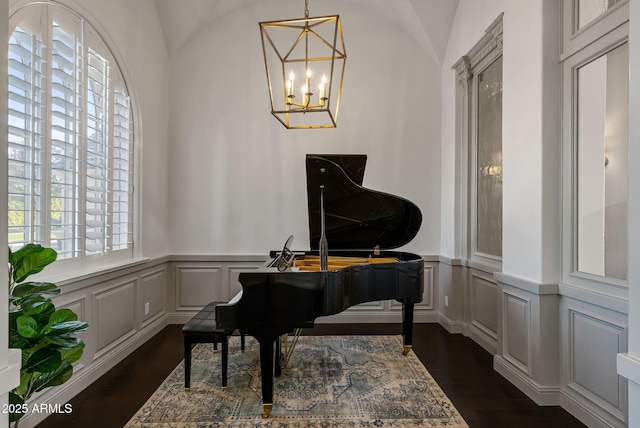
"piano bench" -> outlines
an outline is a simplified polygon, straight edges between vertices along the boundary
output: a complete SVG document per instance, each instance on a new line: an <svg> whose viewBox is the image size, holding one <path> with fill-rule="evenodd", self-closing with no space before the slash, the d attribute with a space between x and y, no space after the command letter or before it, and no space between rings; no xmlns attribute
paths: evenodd
<svg viewBox="0 0 640 428"><path fill-rule="evenodd" d="M199 343L213 343L215 351L219 342L222 344L222 387L226 389L227 383L228 351L228 337L234 332L232 331L221 329L217 327L215 317L215 309L216 305L228 302L210 302L182 327L182 331L184 340L185 380L185 390L189 390L190 386L191 364L191 353L193 345ZM244 350L244 334L241 334L241 350Z"/></svg>

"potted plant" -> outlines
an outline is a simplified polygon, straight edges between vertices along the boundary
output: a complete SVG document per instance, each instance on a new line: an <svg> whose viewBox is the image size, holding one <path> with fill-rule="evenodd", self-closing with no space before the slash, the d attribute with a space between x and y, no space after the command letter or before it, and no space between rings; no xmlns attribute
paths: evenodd
<svg viewBox="0 0 640 428"><path fill-rule="evenodd" d="M30 275L40 272L57 258L57 251L35 244L29 244L14 252L9 249L9 347L22 350L22 363L20 373L20 385L9 393L9 402L10 422L15 422L16 428L19 420L30 410L27 402L33 394L46 388L63 384L73 375L73 363L82 357L85 343L75 335L89 328L87 323L78 321L78 317L71 309L56 309L50 297L60 293L60 289L57 285L47 282L25 282Z"/></svg>

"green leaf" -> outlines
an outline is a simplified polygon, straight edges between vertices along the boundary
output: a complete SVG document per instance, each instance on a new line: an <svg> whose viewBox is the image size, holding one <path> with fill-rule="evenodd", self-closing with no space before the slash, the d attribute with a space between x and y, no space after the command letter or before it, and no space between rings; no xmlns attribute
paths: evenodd
<svg viewBox="0 0 640 428"><path fill-rule="evenodd" d="M82 341L75 346L69 349L60 350L62 360L71 363L78 361L81 357L83 353L85 345Z"/></svg>
<svg viewBox="0 0 640 428"><path fill-rule="evenodd" d="M9 255L9 261L13 270L13 278L16 283L22 282L30 275L40 272L49 264L56 260L57 256L57 252L50 248L43 247L37 244L28 244L19 250Z"/></svg>
<svg viewBox="0 0 640 428"><path fill-rule="evenodd" d="M48 343L52 344L62 349L69 349L74 347L81 343L81 339L76 337L64 336L48 336L44 338Z"/></svg>
<svg viewBox="0 0 640 428"><path fill-rule="evenodd" d="M42 333L49 338L53 336L68 336L74 334L80 333L88 328L88 324L83 322L77 321L67 321L52 325L50 324L46 326Z"/></svg>
<svg viewBox="0 0 640 428"><path fill-rule="evenodd" d="M34 385L35 386L34 391L37 392L42 390L48 387L61 385L70 379L73 373L73 368L68 361L62 361L60 365L56 370L49 373L45 373L40 376L35 380Z"/></svg>
<svg viewBox="0 0 640 428"><path fill-rule="evenodd" d="M47 319L55 311L55 307L50 299L44 298L40 296L30 296L26 302L25 300L21 306L25 315L33 316L42 314L47 316Z"/></svg>
<svg viewBox="0 0 640 428"><path fill-rule="evenodd" d="M23 315L23 311L16 311L12 312L9 312L9 326L10 330L12 329L16 329L17 331L17 318Z"/></svg>
<svg viewBox="0 0 640 428"><path fill-rule="evenodd" d="M24 409L25 402L23 398L13 392L9 392L9 404L10 409ZM14 422L18 420L24 416L25 412L11 412L9 418L9 422Z"/></svg>
<svg viewBox="0 0 640 428"><path fill-rule="evenodd" d="M70 309L64 308L55 311L49 318L49 325L53 325L70 321L76 321L79 317Z"/></svg>
<svg viewBox="0 0 640 428"><path fill-rule="evenodd" d="M21 315L16 319L17 325L17 330L19 334L23 337L28 338L37 338L42 336L38 324L35 319L29 316L25 315Z"/></svg>
<svg viewBox="0 0 640 428"><path fill-rule="evenodd" d="M33 376L33 373L27 373L23 371L21 371L20 382L19 386L15 389L15 393L24 398L26 399L29 397L25 397L29 390L29 385L31 380Z"/></svg>
<svg viewBox="0 0 640 428"><path fill-rule="evenodd" d="M16 285L12 293L12 297L15 299L21 298L25 298L32 295L56 295L60 293L60 288L56 285L52 283L46 282L27 282ZM14 303L17 305L20 303Z"/></svg>
<svg viewBox="0 0 640 428"><path fill-rule="evenodd" d="M52 372L58 369L62 361L60 352L50 347L46 347L38 350L31 355L28 360L26 365L21 368L27 372L38 372L45 373Z"/></svg>
<svg viewBox="0 0 640 428"><path fill-rule="evenodd" d="M10 348L19 349L23 349L29 346L29 345L28 341L18 334L17 333L10 332L9 339L9 346Z"/></svg>

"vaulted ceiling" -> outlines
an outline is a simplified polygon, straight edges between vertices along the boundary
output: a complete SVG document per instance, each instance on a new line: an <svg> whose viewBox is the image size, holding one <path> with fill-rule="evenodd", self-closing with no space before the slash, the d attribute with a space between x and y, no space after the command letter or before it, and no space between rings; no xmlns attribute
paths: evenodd
<svg viewBox="0 0 640 428"><path fill-rule="evenodd" d="M444 56L451 26L459 0L343 0L370 12L379 14L387 19L394 25L404 30L415 40L441 65ZM155 0L170 56L192 37L213 22L243 8L250 7L257 2L271 1L276 2L283 2L283 0ZM286 0L292 6L292 16L284 16L279 18L296 18L296 13L302 11L304 4L302 0ZM313 2L309 8L313 12ZM335 13L341 13L337 9Z"/></svg>

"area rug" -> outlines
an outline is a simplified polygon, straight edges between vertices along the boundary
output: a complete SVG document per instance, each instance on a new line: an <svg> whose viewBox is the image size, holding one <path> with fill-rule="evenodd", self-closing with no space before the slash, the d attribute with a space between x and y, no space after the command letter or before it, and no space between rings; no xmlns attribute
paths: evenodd
<svg viewBox="0 0 640 428"><path fill-rule="evenodd" d="M247 336L245 353L240 351L239 337L231 336L229 346L228 385L226 391L221 388L220 351L214 352L211 344L200 344L193 348L191 386L189 393L184 390L184 361L175 369L146 403L127 424L126 428L232 428L265 427L275 428L354 427L439 427L462 428L468 426L413 352L402 356L402 336L301 336L288 363L281 376L274 378L274 405L269 419L262 419L261 388L259 365L259 347L256 340Z"/></svg>

